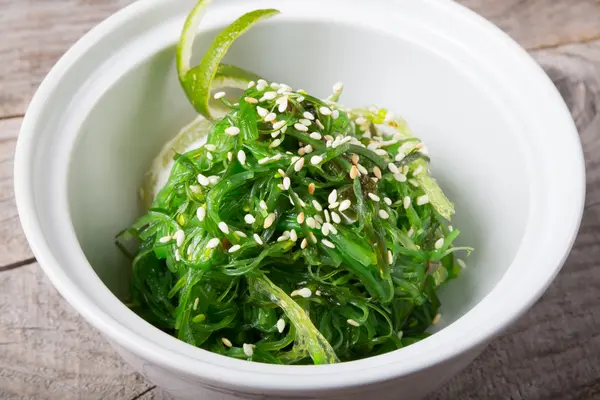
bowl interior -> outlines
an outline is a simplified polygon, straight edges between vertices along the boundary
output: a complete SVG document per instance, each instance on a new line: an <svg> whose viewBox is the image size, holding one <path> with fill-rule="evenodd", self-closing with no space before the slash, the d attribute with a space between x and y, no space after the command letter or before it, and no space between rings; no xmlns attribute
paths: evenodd
<svg viewBox="0 0 600 400"><path fill-rule="evenodd" d="M528 187L528 159L521 138L527 134L508 106L496 97L476 69L405 37L385 33L355 24L331 23L325 20L283 21L276 19L252 29L230 48L226 61L257 73L269 80L286 83L295 88L302 88L321 97L328 95L334 82L343 81L346 87L341 102L349 106L377 104L403 116L416 134L428 145L432 160L432 171L449 197L455 202L457 212L452 224L462 230L459 243L473 246L476 250L466 261L468 266L461 278L450 283L442 291L442 319L436 330L449 325L470 310L490 292L505 273L519 249L529 215L530 194ZM83 115L68 169L68 203L77 238L90 264L101 279L116 296L125 298L129 285L128 278L130 266L114 244L114 236L142 214L138 193L145 172L162 145L195 116L177 80L174 62L174 49L172 41L148 53L138 61L119 71L96 97L88 112ZM195 54L201 54L219 29L213 27L200 35L195 46Z"/></svg>

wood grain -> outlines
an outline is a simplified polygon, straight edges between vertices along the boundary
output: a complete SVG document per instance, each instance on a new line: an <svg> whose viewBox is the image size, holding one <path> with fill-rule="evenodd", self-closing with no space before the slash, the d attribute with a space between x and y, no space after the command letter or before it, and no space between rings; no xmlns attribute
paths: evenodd
<svg viewBox="0 0 600 400"><path fill-rule="evenodd" d="M16 264L31 258L32 254L23 233L18 217L13 189L13 159L17 136L21 121L21 118L0 120L0 271L10 268Z"/></svg>

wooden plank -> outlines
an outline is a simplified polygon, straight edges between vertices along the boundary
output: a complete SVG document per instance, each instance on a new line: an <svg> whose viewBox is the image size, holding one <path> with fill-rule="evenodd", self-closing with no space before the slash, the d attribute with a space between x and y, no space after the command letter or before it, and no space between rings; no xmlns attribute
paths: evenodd
<svg viewBox="0 0 600 400"><path fill-rule="evenodd" d="M18 116L23 114L36 88L52 66L69 47L89 29L117 10L134 0L61 0L59 8L53 0L30 0L26 1L0 0L0 60L0 118L8 116ZM489 18L527 48L537 48L553 46L568 42L587 40L600 36L600 3L596 0L571 0L567 1L545 0L458 0L463 4Z"/></svg>
<svg viewBox="0 0 600 400"><path fill-rule="evenodd" d="M14 118L12 119L0 120L0 270L11 267L14 264L33 257L22 230L18 217L14 195L13 176L13 163L14 151L19 128L21 123L21 118Z"/></svg>
<svg viewBox="0 0 600 400"><path fill-rule="evenodd" d="M429 400L466 399L533 399L590 400L600 398L600 310L597 305L600 291L600 271L597 264L600 259L600 40L589 44L565 46L561 48L541 51L533 54L553 79L569 106L579 128L585 154L587 171L587 199L581 229L572 252L563 269L541 300L512 329L497 340L465 371L453 379Z"/></svg>
<svg viewBox="0 0 600 400"><path fill-rule="evenodd" d="M56 292L38 265L34 263L21 268L0 272L0 399L44 399L53 400L76 399L132 399L152 386L139 375L131 370L97 332L90 327Z"/></svg>
<svg viewBox="0 0 600 400"><path fill-rule="evenodd" d="M457 0L462 4L474 10L493 22L510 35L523 46L530 50L559 46L564 44L594 40L600 38L600 3L596 0L569 0L565 1L545 0Z"/></svg>

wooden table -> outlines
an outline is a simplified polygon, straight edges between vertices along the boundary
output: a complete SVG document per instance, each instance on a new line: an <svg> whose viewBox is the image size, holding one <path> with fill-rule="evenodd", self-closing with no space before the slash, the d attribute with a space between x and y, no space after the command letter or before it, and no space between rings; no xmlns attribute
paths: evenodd
<svg viewBox="0 0 600 400"><path fill-rule="evenodd" d="M543 298L509 331L496 340L469 368L438 391L429 399L600 399L600 35L600 0L460 0L465 4L493 21L531 52L552 78L568 104L579 128L586 155L588 193L582 227L572 253L561 273ZM28 103L44 75L71 44L98 22L132 0L0 0L0 399L165 399L169 397L123 363L97 332L85 323L57 293L41 271L28 247L18 220L13 193L13 154L20 124Z"/></svg>

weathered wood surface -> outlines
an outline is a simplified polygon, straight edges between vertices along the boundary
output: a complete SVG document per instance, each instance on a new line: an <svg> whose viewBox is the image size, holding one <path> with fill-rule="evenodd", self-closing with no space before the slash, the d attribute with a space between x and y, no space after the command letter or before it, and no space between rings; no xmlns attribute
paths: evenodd
<svg viewBox="0 0 600 400"><path fill-rule="evenodd" d="M561 273L540 302L509 331L496 340L469 368L431 396L431 400L462 399L600 399L600 313L598 295L600 291L600 273L597 267L600 254L600 39L600 0L459 0L492 20L532 52L554 81L571 109L580 131L585 152L588 175L586 207L582 227L573 251ZM35 89L45 74L65 50L95 24L132 0L22 0L0 0L0 187L0 399L165 399L170 398L127 367L97 332L88 326L58 295L33 259L18 222L12 187L12 163L15 143L22 116Z"/></svg>

